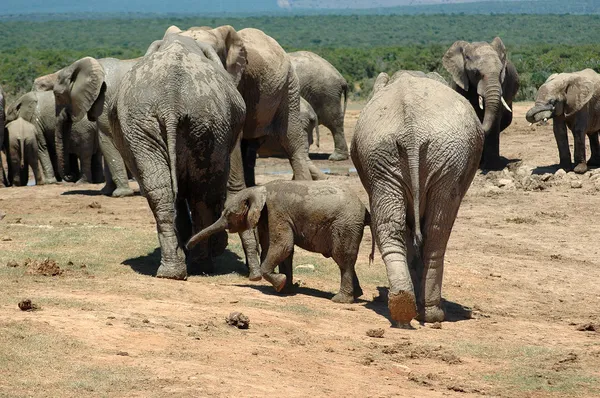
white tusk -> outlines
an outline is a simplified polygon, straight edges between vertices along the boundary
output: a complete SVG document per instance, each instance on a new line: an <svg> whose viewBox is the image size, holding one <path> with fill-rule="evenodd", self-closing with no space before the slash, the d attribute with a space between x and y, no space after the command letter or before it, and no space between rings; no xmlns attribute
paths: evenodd
<svg viewBox="0 0 600 398"><path fill-rule="evenodd" d="M548 120L548 118L545 118L543 120L545 124Z"/></svg>
<svg viewBox="0 0 600 398"><path fill-rule="evenodd" d="M533 123L529 123L529 127L533 126Z"/></svg>
<svg viewBox="0 0 600 398"><path fill-rule="evenodd" d="M484 108L484 101L482 96L479 96L479 106L482 111Z"/></svg>
<svg viewBox="0 0 600 398"><path fill-rule="evenodd" d="M506 109L507 110L511 113L512 113L512 111L510 107L508 105L503 97L501 95L501 101L503 105Z"/></svg>

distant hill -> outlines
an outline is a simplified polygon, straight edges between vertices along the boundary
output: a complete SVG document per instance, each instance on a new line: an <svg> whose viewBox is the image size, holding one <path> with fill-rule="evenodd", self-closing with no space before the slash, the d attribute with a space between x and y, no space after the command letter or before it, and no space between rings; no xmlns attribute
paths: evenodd
<svg viewBox="0 0 600 398"><path fill-rule="evenodd" d="M166 15L233 16L266 15L279 15L360 14L493 14L600 14L600 0L407 0L169 0L78 0L0 0L0 19L28 19L35 15L42 15L47 19L84 19L113 18L117 16L132 18L147 16Z"/></svg>

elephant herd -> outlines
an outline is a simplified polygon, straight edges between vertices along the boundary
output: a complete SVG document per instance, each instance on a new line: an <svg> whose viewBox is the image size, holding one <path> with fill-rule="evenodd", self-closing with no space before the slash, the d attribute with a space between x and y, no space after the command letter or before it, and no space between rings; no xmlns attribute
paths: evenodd
<svg viewBox="0 0 600 398"><path fill-rule="evenodd" d="M4 109L4 95L0 88L0 124L8 166L5 184L27 185L29 165L38 185L59 181L105 183L101 193L115 197L132 196L128 178L135 178L155 217L161 253L157 277L186 280L188 273L211 273L212 259L226 251L227 231L239 233L252 281L266 278L279 292L291 286L293 245L333 258L341 268L341 288L334 301L351 302L362 294L354 268L364 225L369 225L386 267L390 285L388 302L391 318L401 326L416 318L429 323L444 320L441 292L446 247L459 206L479 166L489 169L503 167L499 151L499 135L512 121L512 103L519 86L518 76L499 37L489 43L456 41L441 60L452 79L449 85L439 74L400 70L391 77L381 72L357 123L349 151L344 134L344 117L348 96L348 83L330 63L308 51L287 54L275 40L258 29L193 27L185 31L171 25L161 39L152 43L143 57L130 60L83 58L57 72L35 79L32 90ZM586 171L584 132L589 138L593 154L587 165L600 164L600 95L600 77L590 70L577 73L552 75L540 89L536 103L526 116L532 123L553 118L562 167L572 167L565 127L571 128L575 137L575 172ZM349 190L326 179L309 157L309 146L320 123L331 131L335 145L330 161L352 159L370 201L370 213ZM256 188L254 170L257 156L281 155L289 159L295 181L272 183Z"/></svg>

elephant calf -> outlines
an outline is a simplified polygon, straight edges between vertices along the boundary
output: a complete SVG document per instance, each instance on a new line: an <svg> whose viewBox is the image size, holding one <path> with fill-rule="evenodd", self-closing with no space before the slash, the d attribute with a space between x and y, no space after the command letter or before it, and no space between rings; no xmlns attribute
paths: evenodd
<svg viewBox="0 0 600 398"><path fill-rule="evenodd" d="M376 91L361 113L353 137L351 156L370 199L374 233L387 269L390 286L388 304L392 319L405 326L418 314L423 321L434 322L445 320L441 302L441 293L445 250L460 204L476 172L484 145L484 131L473 108L466 99L447 86L430 78L403 73L390 80L383 72L375 83Z"/></svg>
<svg viewBox="0 0 600 398"><path fill-rule="evenodd" d="M370 215L357 196L347 188L337 185L331 181L274 181L264 185L245 189L227 200L222 216L213 224L192 237L187 245L189 249L213 234L227 229L231 232L239 232L257 227L262 250L261 259L261 271L266 280L273 284L278 292L292 286L292 264L294 244L309 251L323 254L327 258L332 257L341 270L341 283L339 292L331 300L341 303L350 303L363 294L355 270L355 265L365 225L370 225ZM285 273L274 274L274 269L279 264ZM374 243L370 258L373 258Z"/></svg>
<svg viewBox="0 0 600 398"><path fill-rule="evenodd" d="M20 117L6 125L8 133L7 149L8 171L8 179L11 184L18 186L26 186L28 182L29 172L29 167L32 168L36 184L42 184L43 180L38 161L38 145L36 137L35 126Z"/></svg>

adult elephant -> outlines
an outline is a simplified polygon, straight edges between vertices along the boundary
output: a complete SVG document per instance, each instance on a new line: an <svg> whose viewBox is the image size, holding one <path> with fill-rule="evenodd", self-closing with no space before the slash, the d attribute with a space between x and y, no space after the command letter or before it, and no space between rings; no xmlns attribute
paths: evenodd
<svg viewBox="0 0 600 398"><path fill-rule="evenodd" d="M0 153L4 147L4 141L5 133L4 129L5 123L5 104L6 106L5 97L5 93L0 85ZM3 164L2 160L2 156L0 154L0 167L2 174L2 184L5 186L9 186L10 184L6 175Z"/></svg>
<svg viewBox="0 0 600 398"><path fill-rule="evenodd" d="M370 199L372 221L377 243L386 266L390 285L388 304L392 320L402 325L408 324L417 313L422 322L444 321L441 299L444 259L448 240L461 202L476 172L483 146L484 132L475 112L468 102L449 87L433 79L415 76L410 73L399 73L392 79L381 73L375 84L376 91L362 111L356 126L351 149L351 156Z"/></svg>
<svg viewBox="0 0 600 398"><path fill-rule="evenodd" d="M55 132L58 161L58 170L64 173L69 167L66 154L67 148L63 143L71 139L73 133L72 126L87 115L81 110L92 104L101 97L102 101L97 102L107 104L98 111L88 112L88 119L92 122L97 122L98 134L98 142L104 161L104 172L106 179L106 185L101 189L102 193L109 196L118 197L133 196L133 191L129 186L127 172L123 158L114 145L108 114L108 110L114 101L123 76L136 64L139 59L123 60L112 58L95 59L90 57L85 57L54 73L37 78L34 83L34 89L52 91L55 98L55 112L57 116L54 128ZM70 81L78 83L67 86L58 84L58 77L69 76Z"/></svg>
<svg viewBox="0 0 600 398"><path fill-rule="evenodd" d="M499 142L500 132L507 128L512 122L512 103L518 91L519 85L519 76L514 66L507 58L506 49L501 39L497 36L491 43L483 42L476 42L456 41L443 56L443 65L453 78L452 87L470 102L482 123L486 135L482 158L482 167L486 169L499 169L506 165L500 158Z"/></svg>
<svg viewBox="0 0 600 398"><path fill-rule="evenodd" d="M318 55L307 50L289 53L292 64L298 76L301 96L308 101L317 114L319 122L331 131L334 141L335 151L329 156L329 160L336 161L348 159L348 149L344 133L344 120L348 96L348 85L346 80L333 65Z"/></svg>
<svg viewBox="0 0 600 398"><path fill-rule="evenodd" d="M198 245L186 253L185 245L191 236L217 220L221 214L227 191L231 152L239 139L245 116L245 104L234 83L243 70L239 66L229 70L234 79L223 69L219 57L211 46L201 44L190 38L176 35L168 35L163 40L154 43L143 58L124 76L116 98L108 107L115 143L144 192L156 220L161 251L161 262L156 276L184 280L187 276L187 269L207 271L205 260L213 252L223 252L227 242L227 233L223 232L208 245ZM98 112L102 105L102 96L86 104L78 111L89 113ZM78 77L73 81L71 75L64 73L59 77L58 90L78 82ZM90 70L99 71L98 65Z"/></svg>
<svg viewBox="0 0 600 398"><path fill-rule="evenodd" d="M193 38L202 45L209 45L215 50L223 66L235 79L235 83L244 100L246 107L246 115L241 142L232 155L231 174L228 187L229 194L234 194L246 187L255 186L255 176L254 171L258 148L264 137L273 137L280 145L290 162L293 172L293 178L302 180L325 179L325 175L309 159L307 142L300 118L300 95L298 78L291 63L290 58L275 40L260 30L249 28L236 31L232 26L223 26L212 29L208 27L193 27L185 31L171 25L166 31L165 38L172 34ZM261 280L260 265L256 237L252 231L246 231L240 234L250 272L250 280Z"/></svg>
<svg viewBox="0 0 600 398"><path fill-rule="evenodd" d="M534 123L552 118L554 133L559 151L560 167L568 171L572 170L571 156L567 134L567 127L571 130L574 140L574 171L579 174L584 173L588 170L588 166L600 166L600 145L598 136L600 131L600 75L590 68L578 72L554 74L550 76L539 89L536 98L535 105L526 113L526 118L529 122ZM586 162L585 136L588 136L591 152L591 158Z"/></svg>
<svg viewBox="0 0 600 398"><path fill-rule="evenodd" d="M85 120L74 123L73 132L63 143L61 132L56 132L57 117L55 111L55 99L52 91L31 91L18 98L16 102L10 105L7 114L7 121L11 122L20 117L34 126L36 139L38 147L38 155L42 168L45 184L55 183L63 177L66 181L91 182L97 183L103 181L102 172L102 158L98 148L98 139L96 123ZM77 158L81 164L81 177L79 166ZM61 170L61 164L65 165Z"/></svg>

